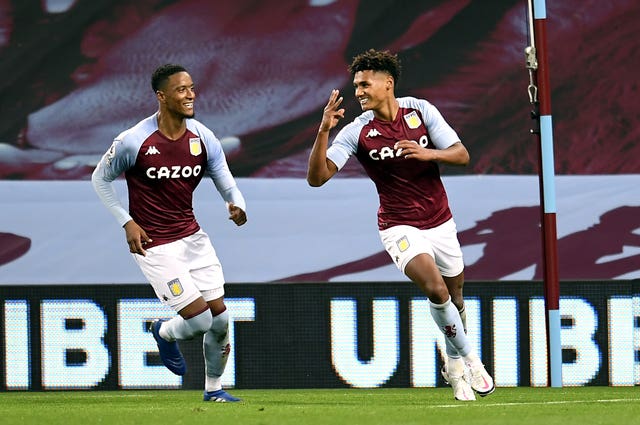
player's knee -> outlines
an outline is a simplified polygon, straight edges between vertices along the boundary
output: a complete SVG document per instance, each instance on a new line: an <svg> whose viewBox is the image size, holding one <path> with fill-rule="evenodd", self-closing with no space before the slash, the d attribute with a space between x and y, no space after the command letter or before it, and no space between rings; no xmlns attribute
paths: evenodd
<svg viewBox="0 0 640 425"><path fill-rule="evenodd" d="M451 294L451 299L452 303L456 306L456 308L460 311L464 309L464 300L462 296L458 295L454 296L454 294Z"/></svg>
<svg viewBox="0 0 640 425"><path fill-rule="evenodd" d="M440 304L446 303L450 299L450 295L444 286L434 286L432 287L428 287L425 293L430 301L433 303Z"/></svg>
<svg viewBox="0 0 640 425"><path fill-rule="evenodd" d="M229 315L228 310L224 310L224 311L214 316L213 316L210 328L211 331L218 335L226 335L228 331Z"/></svg>
<svg viewBox="0 0 640 425"><path fill-rule="evenodd" d="M211 311L208 309L201 313L187 320L192 331L194 336L201 335L205 333L210 329L212 325L213 317Z"/></svg>

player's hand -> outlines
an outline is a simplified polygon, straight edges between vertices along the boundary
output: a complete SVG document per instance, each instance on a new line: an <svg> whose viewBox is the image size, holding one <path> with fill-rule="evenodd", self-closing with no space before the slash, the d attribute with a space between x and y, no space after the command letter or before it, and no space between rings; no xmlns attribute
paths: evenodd
<svg viewBox="0 0 640 425"><path fill-rule="evenodd" d="M340 119L344 118L345 108L339 108L343 100L343 97L339 96L339 90L335 89L332 91L327 104L324 109L322 119L320 126L320 131L328 131L335 127Z"/></svg>
<svg viewBox="0 0 640 425"><path fill-rule="evenodd" d="M412 140L401 140L395 143L394 148L396 151L396 156L401 156L408 159L417 159L423 161L430 161L436 159L435 150L422 147L416 141Z"/></svg>
<svg viewBox="0 0 640 425"><path fill-rule="evenodd" d="M146 256L146 252L144 246L148 243L152 242L151 238L149 238L145 231L133 220L129 220L124 226L126 237L130 252L144 256Z"/></svg>
<svg viewBox="0 0 640 425"><path fill-rule="evenodd" d="M230 214L229 219L233 221L237 226L241 226L247 222L246 212L232 203L228 203L228 209Z"/></svg>

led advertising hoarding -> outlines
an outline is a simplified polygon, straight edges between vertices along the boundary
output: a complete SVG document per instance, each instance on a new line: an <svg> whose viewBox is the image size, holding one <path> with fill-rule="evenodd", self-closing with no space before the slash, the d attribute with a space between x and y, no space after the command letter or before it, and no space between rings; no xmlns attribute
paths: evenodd
<svg viewBox="0 0 640 425"><path fill-rule="evenodd" d="M226 302L231 313L230 334L232 349L223 382L226 387L247 388L423 387L444 386L439 373L444 346L442 336L431 319L427 299L407 282L227 284ZM155 342L146 327L156 317L170 317L175 313L160 304L148 285L120 285L40 286L4 286L0 288L0 359L4 370L0 377L1 390L40 390L174 388L200 389L203 381L203 364L200 339L179 343L189 366L184 378L172 374L160 363ZM598 385L640 385L640 281L561 282L561 338L563 350L563 386ZM541 282L468 282L465 288L468 332L498 386L547 386L547 356L544 301Z"/></svg>

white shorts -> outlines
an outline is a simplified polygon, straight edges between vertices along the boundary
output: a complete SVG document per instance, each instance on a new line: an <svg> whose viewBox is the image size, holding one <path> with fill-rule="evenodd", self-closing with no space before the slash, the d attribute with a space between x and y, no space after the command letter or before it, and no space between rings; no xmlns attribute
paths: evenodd
<svg viewBox="0 0 640 425"><path fill-rule="evenodd" d="M174 242L153 247L146 250L146 256L132 254L134 259L153 288L158 298L165 304L178 312L201 296L207 302L224 296L224 278L220 262L207 234L202 229L194 234Z"/></svg>
<svg viewBox="0 0 640 425"><path fill-rule="evenodd" d="M410 226L402 225L394 226L379 232L382 243L396 265L403 273L408 262L419 254L426 253L433 258L442 275L446 277L454 277L461 273L464 269L462 253L457 236L456 224L452 218L438 227L423 230Z"/></svg>

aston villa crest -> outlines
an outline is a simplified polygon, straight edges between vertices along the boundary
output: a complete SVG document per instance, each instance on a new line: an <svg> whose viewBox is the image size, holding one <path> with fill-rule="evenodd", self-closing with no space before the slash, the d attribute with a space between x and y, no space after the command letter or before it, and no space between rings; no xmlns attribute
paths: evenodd
<svg viewBox="0 0 640 425"><path fill-rule="evenodd" d="M201 143L200 138L190 138L189 140L189 144L190 152L193 156L197 156L201 154L202 152L202 147Z"/></svg>
<svg viewBox="0 0 640 425"><path fill-rule="evenodd" d="M413 111L403 116L406 122L410 129L414 129L418 128L421 124L421 121L418 115L415 111Z"/></svg>

